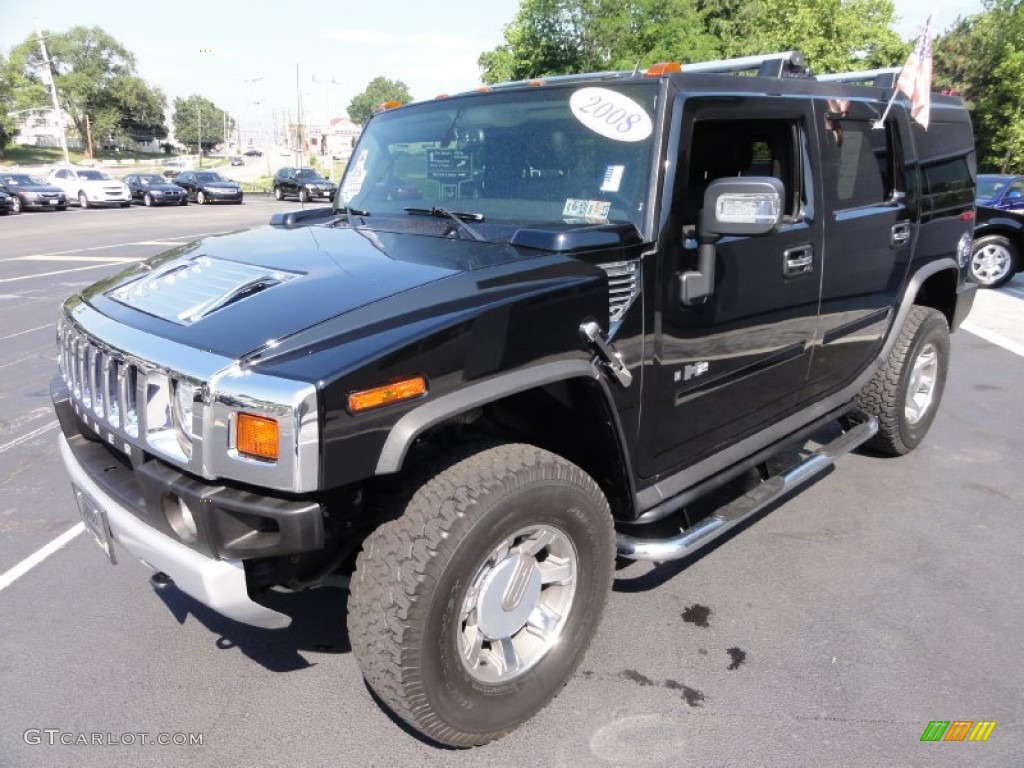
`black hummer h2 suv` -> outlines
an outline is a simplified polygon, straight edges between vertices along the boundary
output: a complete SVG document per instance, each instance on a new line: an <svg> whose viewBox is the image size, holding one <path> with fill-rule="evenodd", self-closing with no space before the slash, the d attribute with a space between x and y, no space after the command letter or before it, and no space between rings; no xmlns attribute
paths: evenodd
<svg viewBox="0 0 1024 768"><path fill-rule="evenodd" d="M60 447L82 514L113 560L123 551L146 562L200 602L238 621L275 628L290 618L259 603L264 590L349 581L348 626L352 648L369 685L396 714L437 743L476 746L502 736L545 707L577 667L601 619L617 556L661 562L691 554L862 443L887 454L905 454L920 443L937 413L949 360L949 335L970 311L974 286L966 282L974 207L975 159L970 121L959 99L934 95L927 132L911 120L902 97L879 123L892 89L893 72L813 77L795 53L768 57L521 83L380 111L366 125L332 207L274 214L269 226L183 245L67 299L59 323L60 370L52 394L63 432ZM709 492L746 473L762 480L715 511L697 516ZM830 437L790 467L773 460L780 448L826 427Z"/></svg>

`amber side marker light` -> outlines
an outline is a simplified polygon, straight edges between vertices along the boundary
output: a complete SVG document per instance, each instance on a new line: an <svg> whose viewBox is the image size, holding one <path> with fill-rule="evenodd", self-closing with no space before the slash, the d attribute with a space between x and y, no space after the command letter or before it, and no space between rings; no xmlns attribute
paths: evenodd
<svg viewBox="0 0 1024 768"><path fill-rule="evenodd" d="M425 395L427 391L427 384L424 377L414 377L371 389L355 392L348 396L348 411L353 414L412 399Z"/></svg>
<svg viewBox="0 0 1024 768"><path fill-rule="evenodd" d="M277 460L279 451L279 430L277 421L273 419L248 413L239 413L236 420L236 449L240 454L264 460Z"/></svg>

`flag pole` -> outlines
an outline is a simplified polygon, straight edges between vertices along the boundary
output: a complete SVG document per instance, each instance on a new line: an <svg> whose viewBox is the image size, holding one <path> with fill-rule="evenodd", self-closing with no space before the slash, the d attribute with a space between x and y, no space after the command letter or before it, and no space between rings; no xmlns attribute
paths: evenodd
<svg viewBox="0 0 1024 768"><path fill-rule="evenodd" d="M919 110L921 105L921 92L923 79L924 96L923 103L925 116L922 121L918 115L913 115L913 119L927 127L930 102L929 94L931 86L931 32L934 14L930 14L922 28L912 51L895 81L892 94L881 117L871 123L873 129L883 128L886 119L897 96L902 91L912 100L912 110Z"/></svg>

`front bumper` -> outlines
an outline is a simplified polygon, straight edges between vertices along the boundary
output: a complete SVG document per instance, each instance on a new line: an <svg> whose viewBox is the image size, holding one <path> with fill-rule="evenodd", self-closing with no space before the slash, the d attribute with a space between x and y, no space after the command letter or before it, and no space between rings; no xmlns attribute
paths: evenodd
<svg viewBox="0 0 1024 768"><path fill-rule="evenodd" d="M240 622L267 628L285 627L291 619L251 600L244 561L321 550L324 546L323 509L317 502L273 497L199 480L179 471L158 460L135 454L132 461L85 430L72 409L65 384L58 376L51 384L51 393L62 431L58 441L62 458L74 486L87 495L105 514L113 542L143 563L170 576L183 592L223 615ZM176 505L180 499L192 510L198 534L191 540L181 539L164 510L168 501Z"/></svg>

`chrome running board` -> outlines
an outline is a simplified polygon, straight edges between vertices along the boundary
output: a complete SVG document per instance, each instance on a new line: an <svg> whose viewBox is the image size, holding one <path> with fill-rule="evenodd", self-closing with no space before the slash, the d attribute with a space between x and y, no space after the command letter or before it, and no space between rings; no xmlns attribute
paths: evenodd
<svg viewBox="0 0 1024 768"><path fill-rule="evenodd" d="M855 425L787 471L769 478L750 491L678 535L664 539L644 539L617 532L617 548L619 556L629 559L662 562L681 559L691 554L762 510L769 504L807 482L831 466L835 460L870 439L878 430L878 418L853 410L846 419L857 421Z"/></svg>

